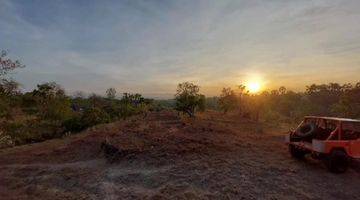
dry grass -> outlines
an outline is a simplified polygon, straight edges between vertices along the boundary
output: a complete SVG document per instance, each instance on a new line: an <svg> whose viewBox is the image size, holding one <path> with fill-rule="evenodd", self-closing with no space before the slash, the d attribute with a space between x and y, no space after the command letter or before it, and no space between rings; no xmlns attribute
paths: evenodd
<svg viewBox="0 0 360 200"><path fill-rule="evenodd" d="M233 116L227 116L214 112L202 113L197 119L189 119L172 112L151 113L145 120L140 116L136 116L126 121L121 121L91 128L78 135L68 137L64 139L57 139L37 144L21 146L0 151L0 195L6 199L126 199L317 199L355 199L359 197L360 174L357 167L350 169L348 173L341 175L335 175L328 172L320 162L309 159L302 161L292 160L282 142L282 138L288 128L261 124L262 132L258 132L259 124ZM121 149L135 151L135 156L122 158L113 164L108 164L100 152L100 143L107 137L114 145Z"/></svg>

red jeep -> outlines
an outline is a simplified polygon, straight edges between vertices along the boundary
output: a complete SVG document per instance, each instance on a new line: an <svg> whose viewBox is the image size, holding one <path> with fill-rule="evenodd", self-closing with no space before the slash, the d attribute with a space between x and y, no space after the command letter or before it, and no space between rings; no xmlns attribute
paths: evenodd
<svg viewBox="0 0 360 200"><path fill-rule="evenodd" d="M324 160L329 170L335 173L341 173L346 171L351 160L352 159L360 159L360 120L330 117L307 116L304 119L295 131L290 131L290 134L286 136L286 143L289 147L289 151L292 156L296 158L302 158L307 154L311 154L313 158Z"/></svg>

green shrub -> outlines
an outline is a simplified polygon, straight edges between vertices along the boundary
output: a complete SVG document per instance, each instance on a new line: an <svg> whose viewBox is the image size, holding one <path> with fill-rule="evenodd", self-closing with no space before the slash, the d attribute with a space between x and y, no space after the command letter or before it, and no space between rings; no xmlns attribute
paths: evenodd
<svg viewBox="0 0 360 200"><path fill-rule="evenodd" d="M87 127L83 121L81 116L80 115L76 115L71 118L64 121L63 124L64 129L65 127L65 132L79 132L86 128L88 128Z"/></svg>
<svg viewBox="0 0 360 200"><path fill-rule="evenodd" d="M57 138L63 136L64 130L59 122L52 121L36 120L29 120L24 122L11 122L5 123L4 127L4 131L5 135L9 135L16 145L26 144L29 143L40 142L48 139Z"/></svg>
<svg viewBox="0 0 360 200"><path fill-rule="evenodd" d="M92 108L87 109L84 113L81 120L83 124L85 127L89 127L97 124L106 123L110 122L110 116L106 112L101 109L96 107L92 107Z"/></svg>
<svg viewBox="0 0 360 200"><path fill-rule="evenodd" d="M177 92L175 96L176 104L176 110L183 112L187 114L191 117L194 117L196 111L203 111L205 108L205 96L201 94L199 94L199 86L196 85L192 83L186 82L178 84Z"/></svg>
<svg viewBox="0 0 360 200"><path fill-rule="evenodd" d="M7 135L4 135L0 130L0 149L14 146L15 145L11 137Z"/></svg>
<svg viewBox="0 0 360 200"><path fill-rule="evenodd" d="M9 104L6 99L4 99L0 97L0 118L6 117L6 118L8 117L10 112L10 108Z"/></svg>
<svg viewBox="0 0 360 200"><path fill-rule="evenodd" d="M19 123L13 122L11 123L4 123L3 127L4 131L5 134L11 137L13 141L14 141L16 145L21 144L22 144L26 137L25 135L27 135L24 130L26 128L24 124L23 123Z"/></svg>
<svg viewBox="0 0 360 200"><path fill-rule="evenodd" d="M131 104L127 103L122 103L120 107L119 114L121 118L125 119L130 116L134 114L135 113L135 109Z"/></svg>
<svg viewBox="0 0 360 200"><path fill-rule="evenodd" d="M27 125L32 129L28 131L35 137L32 138L34 142L38 142L50 139L62 137L65 131L63 127L62 128L62 124L60 121L42 120L40 121L37 122L39 123L34 123L32 127L32 125Z"/></svg>

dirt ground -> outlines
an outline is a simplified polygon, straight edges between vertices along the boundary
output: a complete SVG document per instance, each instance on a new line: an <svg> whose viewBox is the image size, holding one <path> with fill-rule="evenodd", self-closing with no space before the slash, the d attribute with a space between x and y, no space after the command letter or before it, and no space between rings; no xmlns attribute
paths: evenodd
<svg viewBox="0 0 360 200"><path fill-rule="evenodd" d="M95 127L76 135L35 144L0 150L0 199L161 199L360 199L360 168L358 163L353 163L351 168L344 174L330 174L321 162L308 158L302 161L291 158L283 141L286 130L277 126L264 125L260 126L253 123L233 116L224 116L218 113L206 113L193 120L182 118L172 112L150 113L147 117L138 116L131 119ZM119 159L111 164L106 161L100 150L100 144L107 137L112 144L123 150L132 150L133 154Z"/></svg>

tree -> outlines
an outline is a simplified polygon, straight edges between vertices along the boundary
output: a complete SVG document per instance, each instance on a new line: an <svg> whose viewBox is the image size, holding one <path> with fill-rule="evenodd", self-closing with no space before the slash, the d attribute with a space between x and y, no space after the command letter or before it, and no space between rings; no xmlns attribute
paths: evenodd
<svg viewBox="0 0 360 200"><path fill-rule="evenodd" d="M124 119L134 114L138 114L143 113L146 115L147 112L153 103L153 100L145 98L140 94L136 93L135 94L127 93L123 93L123 95L120 101L120 114L123 119Z"/></svg>
<svg viewBox="0 0 360 200"><path fill-rule="evenodd" d="M19 88L19 83L13 80L9 80L3 79L1 84L0 85L0 95L11 96L18 95L20 93Z"/></svg>
<svg viewBox="0 0 360 200"><path fill-rule="evenodd" d="M116 96L116 89L114 88L110 88L106 90L106 94L107 98L112 99L114 99Z"/></svg>
<svg viewBox="0 0 360 200"><path fill-rule="evenodd" d="M175 96L176 104L176 110L183 112L187 114L191 117L195 117L195 114L196 110L200 111L205 109L205 96L201 94L199 94L199 86L189 82L186 82L178 84L177 91Z"/></svg>
<svg viewBox="0 0 360 200"><path fill-rule="evenodd" d="M285 95L287 90L286 87L282 86L279 88L279 91L280 95Z"/></svg>
<svg viewBox="0 0 360 200"><path fill-rule="evenodd" d="M237 99L238 105L238 111L240 115L248 115L247 106L248 108L247 103L248 103L247 100L249 95L249 91L247 89L246 91L246 86L242 84L241 84L239 85L238 86L238 101Z"/></svg>
<svg viewBox="0 0 360 200"><path fill-rule="evenodd" d="M129 93L123 93L123 97L121 98L121 102L127 104L129 104L136 107L137 106L145 101L145 98L141 96L143 95L137 93L133 94Z"/></svg>
<svg viewBox="0 0 360 200"><path fill-rule="evenodd" d="M69 98L65 95L65 91L59 85L54 82L48 82L50 83L45 83L37 85L37 89L32 92L33 97L34 97L38 107L38 114L42 119L59 120L63 120L68 118L71 114L71 107Z"/></svg>
<svg viewBox="0 0 360 200"><path fill-rule="evenodd" d="M230 88L223 88L218 102L219 104L220 109L225 113L229 112L228 111L236 109L238 105L238 98L235 92Z"/></svg>
<svg viewBox="0 0 360 200"><path fill-rule="evenodd" d="M107 101L106 100L106 99L101 96L94 93L90 95L88 99L89 106L87 107L94 107L103 108Z"/></svg>
<svg viewBox="0 0 360 200"><path fill-rule="evenodd" d="M19 85L18 83L12 80L5 76L9 73L9 72L17 68L19 68L26 67L20 63L20 61L7 58L7 51L1 51L0 54L0 118L3 117L11 117L11 116L10 112L13 107L14 100L13 97L19 93L18 87Z"/></svg>
<svg viewBox="0 0 360 200"><path fill-rule="evenodd" d="M13 60L9 58L7 58L7 51L4 51L4 50L0 52L0 77L1 77L8 74L11 71L17 68L22 68L26 66L22 64L21 63L19 60Z"/></svg>
<svg viewBox="0 0 360 200"><path fill-rule="evenodd" d="M63 97L65 96L65 92L61 87L61 86L54 82L46 82L48 83L39 84L37 85L37 89L34 90L33 93L34 96L39 97L43 100L50 99L58 97Z"/></svg>
<svg viewBox="0 0 360 200"><path fill-rule="evenodd" d="M330 109L335 104L339 102L341 97L345 92L347 90L349 90L349 85L346 84L342 86L337 83L332 83L328 84L320 84L322 85L313 84L309 86L307 86L306 93L310 100L311 104L313 104L315 109L312 114L319 115L327 115L331 114Z"/></svg>
<svg viewBox="0 0 360 200"><path fill-rule="evenodd" d="M343 88L345 87L344 91L340 98L339 102L333 104L332 109L333 114L337 116L353 118L359 118L360 116L360 83L356 83L354 87L350 87L347 83L346 87L344 84Z"/></svg>

